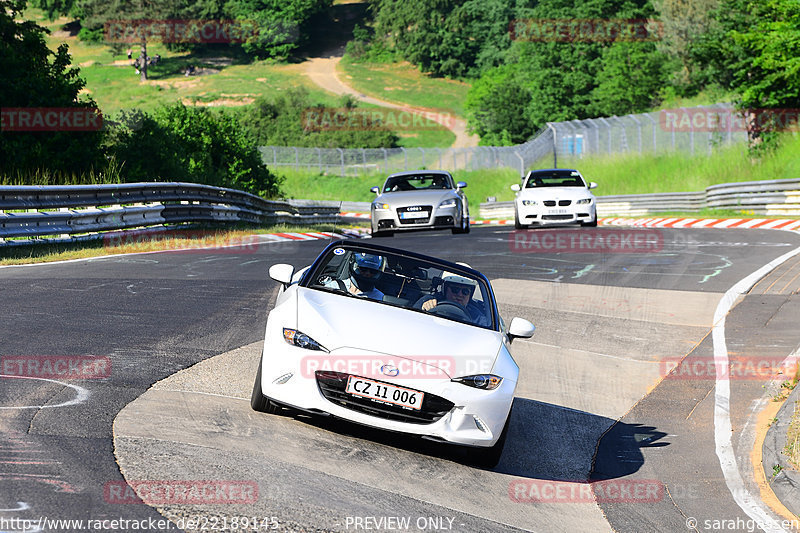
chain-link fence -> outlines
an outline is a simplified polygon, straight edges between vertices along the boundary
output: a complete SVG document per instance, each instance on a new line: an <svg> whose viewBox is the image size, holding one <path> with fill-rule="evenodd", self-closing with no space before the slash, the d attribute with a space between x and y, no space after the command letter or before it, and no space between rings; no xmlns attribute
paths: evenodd
<svg viewBox="0 0 800 533"><path fill-rule="evenodd" d="M589 155L634 152L686 151L693 154L711 153L714 148L723 144L746 141L746 132L733 110L729 105L722 104L714 106L687 108L632 115L549 123L526 143L504 147L432 148L343 149L264 146L259 148L267 167L290 167L310 169L347 176L377 173L381 174L418 169L474 170L506 167L518 170L522 176L532 167L544 158L551 157L556 167L560 157L579 158Z"/></svg>

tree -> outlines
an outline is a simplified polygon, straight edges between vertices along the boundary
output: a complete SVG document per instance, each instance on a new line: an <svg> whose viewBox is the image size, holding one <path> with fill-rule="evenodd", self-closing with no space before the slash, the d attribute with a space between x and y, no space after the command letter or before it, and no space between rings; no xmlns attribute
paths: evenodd
<svg viewBox="0 0 800 533"><path fill-rule="evenodd" d="M80 99L79 93L86 83L79 76L79 69L70 65L70 59L67 46L62 44L55 53L48 49L45 39L46 29L30 21L17 21L25 6L25 0L0 0L0 70L3 74L3 81L0 85L0 101L5 111L11 108L58 108L96 110L97 106L90 98ZM28 172L38 169L47 169L65 173L81 172L104 164L100 147L103 133L99 131L43 131L39 132L3 131L0 135L0 172Z"/></svg>
<svg viewBox="0 0 800 533"><path fill-rule="evenodd" d="M657 50L655 45L651 42L634 43L630 42L617 42L603 51L601 71L598 75L598 82L591 95L593 100L594 114L599 116L620 115L645 112L658 102L659 94L667 83L669 73L666 69L669 65L668 58Z"/></svg>
<svg viewBox="0 0 800 533"><path fill-rule="evenodd" d="M659 50L677 59L680 64L680 69L676 74L676 80L679 85L689 86L695 77L694 71L697 67L692 58L691 48L693 44L703 37L711 28L714 23L714 14L719 5L719 0L654 0L654 5L659 14L659 18L663 31L663 37L658 44Z"/></svg>

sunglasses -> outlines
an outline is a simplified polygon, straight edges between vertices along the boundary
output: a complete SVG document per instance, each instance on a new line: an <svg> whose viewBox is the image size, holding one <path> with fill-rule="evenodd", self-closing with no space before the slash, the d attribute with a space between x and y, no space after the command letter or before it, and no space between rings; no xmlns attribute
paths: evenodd
<svg viewBox="0 0 800 533"><path fill-rule="evenodd" d="M452 287L450 286L446 288L451 291L456 295L461 294L465 296L470 296L473 290L472 288L462 287L461 288L457 287Z"/></svg>

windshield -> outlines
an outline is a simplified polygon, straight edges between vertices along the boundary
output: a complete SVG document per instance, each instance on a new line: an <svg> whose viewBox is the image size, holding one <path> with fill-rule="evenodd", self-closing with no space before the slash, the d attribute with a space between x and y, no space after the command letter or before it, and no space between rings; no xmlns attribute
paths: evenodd
<svg viewBox="0 0 800 533"><path fill-rule="evenodd" d="M383 192L411 191L416 190L441 189L451 189L452 185L448 177L442 174L419 174L421 175L399 176L388 178L383 187Z"/></svg>
<svg viewBox="0 0 800 533"><path fill-rule="evenodd" d="M421 313L425 313L487 329L495 329L495 311L488 284L482 278L462 269L450 267L404 255L342 246L337 246L329 251L304 278L300 285L313 289L336 293L346 297L363 298L381 304L394 306Z"/></svg>
<svg viewBox="0 0 800 533"><path fill-rule="evenodd" d="M579 173L575 171L568 172L534 173L530 175L526 183L525 188L549 187L586 187L585 183Z"/></svg>

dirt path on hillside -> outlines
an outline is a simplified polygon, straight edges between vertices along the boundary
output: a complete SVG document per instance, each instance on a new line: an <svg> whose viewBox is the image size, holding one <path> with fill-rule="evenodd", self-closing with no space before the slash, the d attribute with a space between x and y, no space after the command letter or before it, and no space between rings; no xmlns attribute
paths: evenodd
<svg viewBox="0 0 800 533"><path fill-rule="evenodd" d="M308 58L303 64L304 72L315 84L328 91L340 95L349 94L366 103L414 113L430 119L442 125L454 133L456 138L451 147L458 148L478 146L479 136L467 134L466 120L431 109L422 108L399 104L372 97L359 92L342 81L338 75L336 68L342 56L343 50L339 47L318 57Z"/></svg>

